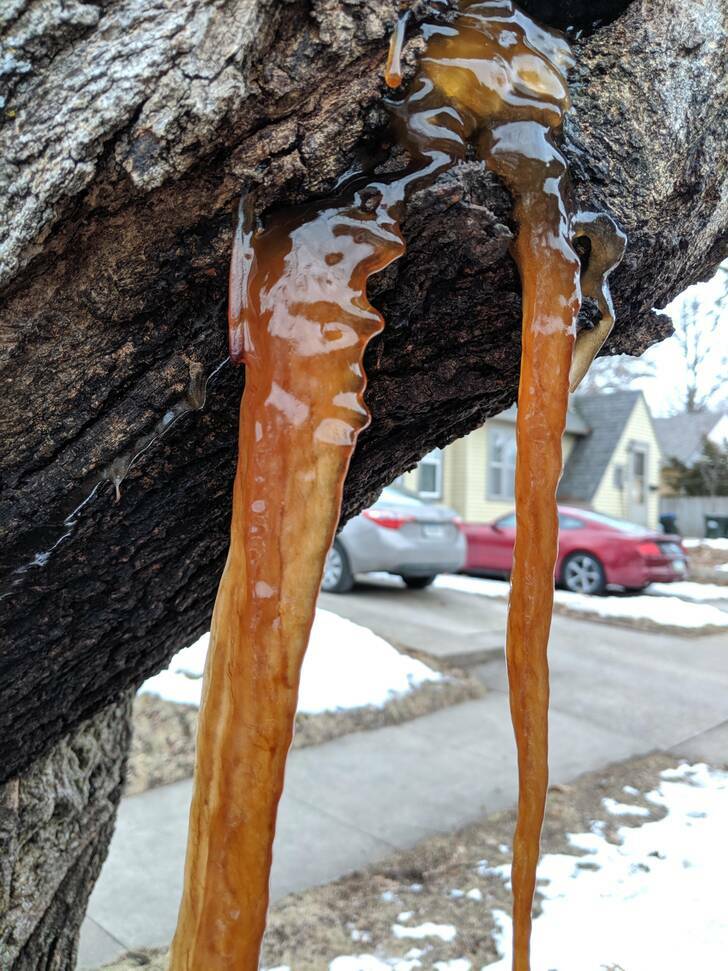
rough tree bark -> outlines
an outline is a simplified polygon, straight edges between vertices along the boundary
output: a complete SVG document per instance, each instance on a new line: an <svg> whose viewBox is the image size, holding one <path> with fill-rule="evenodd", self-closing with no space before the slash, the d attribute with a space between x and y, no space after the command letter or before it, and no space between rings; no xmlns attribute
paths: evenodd
<svg viewBox="0 0 728 971"><path fill-rule="evenodd" d="M131 693L127 692L116 702L92 717L54 745L48 753L15 778L0 786L0 967L5 971L68 971L74 968L78 931L89 894L101 868L113 830L116 811L122 791L126 753L129 745Z"/></svg>
<svg viewBox="0 0 728 971"><path fill-rule="evenodd" d="M0 12L5 48L1 71L0 181L6 206L0 253L0 366L3 390L0 529L3 587L0 659L0 781L16 777L67 733L150 674L206 628L225 553L242 373L225 364L225 296L233 213L242 184L256 187L260 209L325 193L341 174L364 157L390 154L380 72L397 0L98 0L10 0ZM726 249L725 70L726 0L603 0L593 3L527 0L533 13L578 19L588 9L613 22L576 41L572 115L563 136L579 205L611 211L629 233L628 255L613 281L618 323L607 351L638 353L671 331L668 319L652 311L715 268ZM480 165L469 161L412 200L404 227L409 253L373 283L370 294L388 322L366 357L373 424L361 439L347 484L344 515L349 516L430 448L444 445L510 404L515 398L519 360L520 285L507 249L514 232L508 194ZM418 46L407 48L410 74Z"/></svg>

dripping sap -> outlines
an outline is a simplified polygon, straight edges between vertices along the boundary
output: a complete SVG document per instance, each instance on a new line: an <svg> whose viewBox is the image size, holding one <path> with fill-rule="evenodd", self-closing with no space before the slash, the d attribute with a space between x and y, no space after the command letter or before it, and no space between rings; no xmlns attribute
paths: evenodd
<svg viewBox="0 0 728 971"><path fill-rule="evenodd" d="M363 349L384 322L366 298L366 281L405 251L399 223L407 196L465 157L468 146L510 188L519 229L513 252L522 280L523 308L516 497L518 529L507 637L511 708L518 746L520 793L514 853L514 970L527 971L533 891L547 781L548 640L557 539L555 493L561 469L561 445L571 369L595 352L595 337L572 357L580 294L580 264L572 245L575 221L568 204L566 163L555 143L569 101L565 75L572 58L564 38L539 26L507 2L477 3L460 0L453 22L424 24L425 49L415 78L404 96L389 103L399 135L413 162L401 175L351 181L336 198L277 213L258 231L249 212L241 212L231 261L229 318L231 358L246 367L229 554L215 606L199 724L197 755L183 898L171 955L170 971L256 971L264 928L275 820L294 723L299 676L325 560L338 521L344 480L358 433L365 425ZM602 272L589 278L613 320L604 280L619 249L604 220L582 218L578 232L602 240ZM389 86L401 83L401 50L407 26L403 19L394 35L386 72Z"/></svg>

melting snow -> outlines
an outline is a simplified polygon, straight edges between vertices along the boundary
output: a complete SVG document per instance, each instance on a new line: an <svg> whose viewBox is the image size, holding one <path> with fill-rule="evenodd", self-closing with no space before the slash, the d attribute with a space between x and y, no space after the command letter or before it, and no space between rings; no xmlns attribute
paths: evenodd
<svg viewBox="0 0 728 971"><path fill-rule="evenodd" d="M620 845L609 844L599 832L572 835L570 842L588 852L589 869L578 866L583 857L551 854L544 857L539 868L539 890L543 894L542 913L533 923L532 960L535 968L563 971L600 971L611 966L637 971L683 971L687 968L714 969L724 967L728 943L728 916L725 905L725 875L728 864L728 845L725 839L725 820L728 816L728 775L701 764L663 772L659 788L648 795L651 801L667 810L665 818L633 828L623 827L619 829ZM487 971L510 971L511 917L497 910L495 940L503 959L488 966ZM574 929L574 933L564 933L564 927Z"/></svg>
<svg viewBox="0 0 728 971"><path fill-rule="evenodd" d="M395 937L401 939L405 938L420 939L431 937L437 937L446 942L450 942L455 938L457 931L453 925L449 924L436 924L432 922L426 922L422 924L414 927L407 927L397 924L392 925L392 932Z"/></svg>
<svg viewBox="0 0 728 971"><path fill-rule="evenodd" d="M728 614L714 605L689 602L671 594L678 591L670 590L670 595L600 596L589 596L562 590L555 590L555 602L577 612L613 619L630 620L648 620L659 626L693 629L709 626L728 629ZM435 586L487 597L505 599L508 595L509 584L505 581L453 575L442 575L436 579ZM673 584L655 585L669 589L681 586L680 581ZM691 588L700 586L699 584L687 583L683 585Z"/></svg>
<svg viewBox="0 0 728 971"><path fill-rule="evenodd" d="M712 549L728 551L728 538L701 539L695 538L687 538L682 540L683 546L687 548L694 548L702 546Z"/></svg>
<svg viewBox="0 0 728 971"><path fill-rule="evenodd" d="M613 799L607 797L602 799L602 804L607 811L613 815L649 817L651 814L649 809L643 806L620 803Z"/></svg>
<svg viewBox="0 0 728 971"><path fill-rule="evenodd" d="M704 601L711 601L728 600L728 587L717 584L692 582L693 581L678 581L671 583L653 583L646 588L646 593L654 595L667 596L676 596L682 599L699 602Z"/></svg>
<svg viewBox="0 0 728 971"><path fill-rule="evenodd" d="M423 966L419 958L425 951L413 948L402 958L391 958L381 959L373 955L343 955L337 957L329 963L329 971L412 971ZM451 971L460 971L457 967Z"/></svg>
<svg viewBox="0 0 728 971"><path fill-rule="evenodd" d="M556 601L574 611L595 614L601 617L614 619L649 620L655 625L691 629L696 629L707 626L722 628L728 628L728 614L711 605L687 602L674 596L655 597L644 595L625 597L610 596L594 597L558 590L556 594Z"/></svg>
<svg viewBox="0 0 728 971"><path fill-rule="evenodd" d="M369 629L323 609L317 609L309 643L302 670L298 711L310 714L369 706L383 707L392 698L402 696L423 683L442 680L443 676L420 661L399 652L390 644ZM154 694L171 701L195 705L200 703L202 680L209 635L205 635L195 643L177 653L166 670L147 680L142 686L141 692Z"/></svg>

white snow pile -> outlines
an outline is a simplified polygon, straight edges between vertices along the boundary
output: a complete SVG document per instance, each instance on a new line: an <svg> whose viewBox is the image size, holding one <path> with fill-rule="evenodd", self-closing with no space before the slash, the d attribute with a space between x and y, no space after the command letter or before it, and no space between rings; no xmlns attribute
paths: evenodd
<svg viewBox="0 0 728 971"><path fill-rule="evenodd" d="M725 903L725 875L728 870L728 842L725 838L725 821L728 816L728 774L700 765L683 765L663 773L659 787L645 798L668 811L661 820L619 829L620 845L609 844L596 824L591 832L569 836L573 847L587 851L587 857L558 854L544 856L539 867L539 891L543 895L542 912L533 925L532 956L533 968L563 971L601 971L610 967L641 971L684 971L688 968L713 969L724 968L728 949L728 913ZM511 918L500 910L493 913L497 923L496 943L502 959L487 966L487 971L511 971ZM609 810L622 814L622 804L614 804ZM588 861L588 868L578 866Z"/></svg>
<svg viewBox="0 0 728 971"><path fill-rule="evenodd" d="M339 956L329 963L329 971L411 971L425 967L420 959L425 953L423 949L413 948L402 958L388 958L382 959L369 954ZM431 967L436 971L470 971L472 964L467 958L458 958L445 961L437 961Z"/></svg>
<svg viewBox="0 0 728 971"><path fill-rule="evenodd" d="M392 932L395 938L403 939L407 938L414 939L422 939L431 937L435 937L445 942L450 942L456 937L457 931L453 925L449 924L436 924L432 922L426 922L422 924L414 927L409 927L396 923L392 927Z"/></svg>
<svg viewBox="0 0 728 971"><path fill-rule="evenodd" d="M312 714L371 706L381 707L394 698L403 696L423 683L443 680L444 676L417 660L396 650L393 646L369 629L323 609L317 609L309 643L302 670L298 709L302 713ZM171 701L199 706L209 635L204 635L196 643L176 653L167 669L145 681L140 690Z"/></svg>
<svg viewBox="0 0 728 971"><path fill-rule="evenodd" d="M710 549L724 551L728 552L728 538L715 538L711 539L705 538L686 538L682 540L682 545L686 548L693 548L704 547Z"/></svg>
<svg viewBox="0 0 728 971"><path fill-rule="evenodd" d="M652 583L647 587L645 592L650 595L667 596L673 596L686 600L699 602L728 600L728 586L717 584L686 581L676 581L671 583Z"/></svg>
<svg viewBox="0 0 728 971"><path fill-rule="evenodd" d="M616 620L648 620L654 625L687 629L698 629L704 627L728 628L728 614L714 605L684 601L676 596L665 596L655 597L647 595L594 597L561 590L557 590L555 597L556 602L578 612Z"/></svg>
<svg viewBox="0 0 728 971"><path fill-rule="evenodd" d="M665 595L653 596L645 594L632 596L589 596L562 590L555 590L555 602L583 614L618 620L647 620L658 626L697 629L704 627L728 628L728 614L711 604L688 601L669 588L689 587L692 592L699 584L677 582L673 584L651 585L665 588ZM509 587L507 581L456 575L440 575L435 582L435 586L481 596L502 599L507 598ZM716 590L726 589L715 585L711 585Z"/></svg>

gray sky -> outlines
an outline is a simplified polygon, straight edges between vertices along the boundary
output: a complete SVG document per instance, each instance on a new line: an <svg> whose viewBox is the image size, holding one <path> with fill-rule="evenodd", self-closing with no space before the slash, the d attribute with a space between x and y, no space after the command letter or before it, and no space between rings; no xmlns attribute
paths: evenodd
<svg viewBox="0 0 728 971"><path fill-rule="evenodd" d="M670 415L680 400L675 390L686 384L686 371L682 357L674 338L670 338L649 349L640 359L653 362L655 366L655 376L636 379L633 386L643 390L654 416ZM724 358L728 344L728 309L724 306L719 327L716 353L707 361L703 378L703 390L709 388L720 376L723 368L724 388L710 400L712 408L728 407L728 376L724 370ZM678 319L682 304L697 298L706 309L710 309L726 287L726 276L718 273L711 281L690 287L664 309L674 320Z"/></svg>

